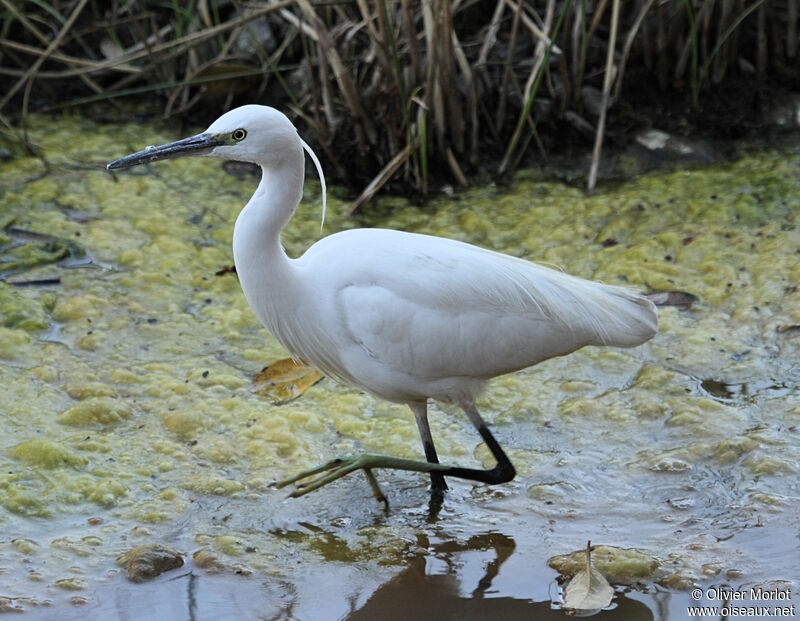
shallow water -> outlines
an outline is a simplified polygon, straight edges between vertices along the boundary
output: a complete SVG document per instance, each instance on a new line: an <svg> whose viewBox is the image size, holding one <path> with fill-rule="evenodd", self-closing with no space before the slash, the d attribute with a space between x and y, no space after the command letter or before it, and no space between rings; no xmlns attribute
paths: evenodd
<svg viewBox="0 0 800 621"><path fill-rule="evenodd" d="M455 618L558 616L559 587L548 559L594 544L639 549L600 567L614 583L636 587L617 598L609 619L685 618L691 586L780 584L797 594L800 563L800 362L800 153L764 151L704 170L651 174L586 197L581 190L521 173L510 189L476 188L421 208L386 198L367 216L348 220L345 203L331 196L325 232L366 225L445 235L553 265L581 276L645 290L682 290L699 297L691 309L661 308L659 334L647 345L631 350L588 349L494 381L478 404L519 471L516 481L493 489L454 481L439 516L429 516L425 478L412 473L378 472L392 508L385 514L359 473L299 500L289 500L269 482L343 453L365 450L420 459L421 449L411 412L325 380L292 403L275 407L254 392L251 381L260 368L286 354L258 324L231 273L215 274L232 262L230 239L236 214L255 186L255 177L230 175L218 162L195 159L167 162L111 177L101 163L172 136L133 125L114 128L72 118L36 120L31 134L53 165L45 176L40 160L19 155L0 159L0 223L77 243L91 259L45 264L5 274L8 281L61 281L24 287L0 284L0 596L30 615L141 618L145 600L171 618L215 618L230 610L243 617L317 619L432 616ZM451 406L432 406L431 423L441 458L464 465L491 464L490 455L461 413ZM128 583L116 557L135 545L159 542L185 552L186 565L144 585ZM319 235L320 185L310 180L302 206L283 237L290 255L299 255ZM18 233L0 241L0 265L45 252Z"/></svg>

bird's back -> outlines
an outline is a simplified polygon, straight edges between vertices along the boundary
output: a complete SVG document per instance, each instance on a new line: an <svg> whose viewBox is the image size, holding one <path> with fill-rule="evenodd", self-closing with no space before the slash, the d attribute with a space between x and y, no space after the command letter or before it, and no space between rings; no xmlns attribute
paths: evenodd
<svg viewBox="0 0 800 621"><path fill-rule="evenodd" d="M540 265L453 240L381 229L358 229L333 235L316 243L296 264L324 299L327 312L314 311L321 319L314 339L316 351L295 352L326 372L387 398L403 401L411 397L399 393L418 391L420 396L446 398L433 392L446 391L459 382L474 383L526 367L555 356L564 355L586 345L638 346L657 332L657 310L648 299L621 288L588 281ZM388 388L399 388L398 394L389 394Z"/></svg>

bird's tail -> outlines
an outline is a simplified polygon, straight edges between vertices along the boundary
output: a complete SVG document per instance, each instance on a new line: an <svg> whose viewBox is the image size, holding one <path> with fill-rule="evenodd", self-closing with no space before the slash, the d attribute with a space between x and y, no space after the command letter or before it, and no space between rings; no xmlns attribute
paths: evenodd
<svg viewBox="0 0 800 621"><path fill-rule="evenodd" d="M651 301L643 296L623 288L595 283L591 283L595 286L595 291L582 298L587 307L587 315L592 318L590 326L595 338L593 344L620 347L632 347L642 344L654 336L658 330L658 315L656 307Z"/></svg>

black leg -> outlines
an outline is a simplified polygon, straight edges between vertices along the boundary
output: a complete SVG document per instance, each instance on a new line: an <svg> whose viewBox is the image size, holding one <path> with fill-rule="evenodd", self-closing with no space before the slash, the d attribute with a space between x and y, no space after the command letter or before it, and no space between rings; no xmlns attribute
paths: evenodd
<svg viewBox="0 0 800 621"><path fill-rule="evenodd" d="M483 420L473 403L462 403L460 405L478 431L498 463L493 469L484 470L456 467L450 467L440 472L445 475L477 481L489 484L499 484L511 481L516 476L516 470L490 431L487 425Z"/></svg>
<svg viewBox="0 0 800 621"><path fill-rule="evenodd" d="M423 445L426 458L429 463L439 463L427 416L427 403L425 402L408 404L415 416L420 435ZM432 499L436 498L441 499L445 490L449 489L448 488L443 475L438 472L431 472L431 493Z"/></svg>
<svg viewBox="0 0 800 621"><path fill-rule="evenodd" d="M410 405L416 416L428 461L424 462L374 454L362 454L334 459L324 464L300 473L295 476L275 483L276 487L281 488L293 484L297 484L290 496L298 497L320 488L356 470L364 470L376 497L384 503L385 498L378 488L377 483L371 473L373 469L382 468L430 473L432 483L431 503L434 509L441 504L441 499L446 488L444 477L449 476L490 484L501 484L512 480L516 474L514 467L471 402L460 404L478 431L497 461L496 467L486 470L439 465L427 420L427 408L425 403L416 402Z"/></svg>

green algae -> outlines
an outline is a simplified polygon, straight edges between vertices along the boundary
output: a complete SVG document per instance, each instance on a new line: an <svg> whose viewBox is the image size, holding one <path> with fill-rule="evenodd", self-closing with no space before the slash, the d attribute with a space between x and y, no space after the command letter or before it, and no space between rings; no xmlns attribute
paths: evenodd
<svg viewBox="0 0 800 621"><path fill-rule="evenodd" d="M75 404L58 416L57 421L62 424L72 426L111 425L119 423L131 417L132 411L129 405L107 397L92 397Z"/></svg>
<svg viewBox="0 0 800 621"><path fill-rule="evenodd" d="M3 474L0 478L0 489L3 495L1 503L4 508L9 511L17 514L41 517L48 517L52 515L50 507L54 499L50 498L42 498L37 493L14 481L12 477Z"/></svg>
<svg viewBox="0 0 800 621"><path fill-rule="evenodd" d="M182 567L184 563L182 555L179 551L159 544L149 544L136 547L118 556L117 561L119 565L126 566L128 578L134 582L143 582L151 579L171 569Z"/></svg>
<svg viewBox="0 0 800 621"><path fill-rule="evenodd" d="M218 476L200 474L182 484L187 489L199 493L226 496L245 490L245 485L239 481Z"/></svg>
<svg viewBox="0 0 800 621"><path fill-rule="evenodd" d="M42 244L25 244L3 251L0 257L0 272L12 272L57 262L70 256L70 245L66 243L57 241L49 241Z"/></svg>
<svg viewBox="0 0 800 621"><path fill-rule="evenodd" d="M39 439L33 439L18 445L12 450L13 457L27 465L50 469L66 466L77 467L82 467L87 464L87 460L76 452L67 447L55 442Z"/></svg>
<svg viewBox="0 0 800 621"><path fill-rule="evenodd" d="M14 359L23 356L27 348L31 341L30 335L26 332L20 329L12 329L0 327L0 358L5 359Z"/></svg>
<svg viewBox="0 0 800 621"><path fill-rule="evenodd" d="M592 563L603 575L607 580L614 584L632 584L654 578L662 563L650 553L642 550L617 548L610 546L600 545L592 547ZM548 564L564 576L569 577L573 576L585 566L585 551L576 551L566 555L556 556L548 560Z"/></svg>
<svg viewBox="0 0 800 621"><path fill-rule="evenodd" d="M46 307L46 301L32 295L24 293L3 282L0 282L0 316L4 327L34 332L48 328L48 319Z"/></svg>
<svg viewBox="0 0 800 621"><path fill-rule="evenodd" d="M69 591L80 591L85 589L87 585L85 578L74 577L69 578L65 578L54 581L54 584L57 588Z"/></svg>
<svg viewBox="0 0 800 621"><path fill-rule="evenodd" d="M26 278L57 270L62 283L46 289L0 286L0 382L4 387L0 452L0 523L37 547L37 557L53 553L52 542L23 520L30 515L56 520L102 514L108 530L80 563L105 562L128 537L141 543L182 530L179 548L202 544L230 568L229 556L268 574L291 575L295 555L307 562L403 564L404 553L426 525L413 511L425 503L425 478L378 473L381 481L400 485L390 493L401 517L375 527L369 490L357 475L298 503L286 503L269 483L336 455L366 450L419 459L419 440L411 412L325 380L291 404L276 407L256 394L251 380L264 365L286 355L250 311L235 276L221 269L232 263L230 241L236 214L253 189L254 180L229 177L216 162L199 159L168 162L115 177L100 171L99 164L142 146L141 126L102 127L78 118L40 119L31 135L54 161L54 171L43 177L33 157L0 162L3 208L19 227L64 239L78 239L102 268L66 270L49 265L32 268ZM630 351L587 350L493 382L479 404L520 471L516 483L494 490L458 485L446 502L456 508L447 519L455 539L477 527L507 531L522 544L535 524L552 523L548 557L571 549L600 518L607 543L668 551L680 560L663 583L680 587L704 576L703 566L784 573L787 560L766 559L758 570L759 552L725 543L728 529L751 524L754 511L775 511L774 521L796 525L798 448L797 359L800 337L777 327L800 323L800 155L767 150L710 169L651 174L587 198L581 190L522 173L510 190L482 186L419 208L390 197L356 221L345 218L346 205L331 196L326 232L362 225L383 226L452 237L554 265L581 276L645 290L683 290L700 298L691 309L661 308L660 333L649 345ZM430 424L442 459L463 464L492 463L473 432L454 407L433 404ZM289 255L298 256L318 237L319 186L313 181L283 239ZM723 398L702 389L707 378L726 386L785 386L783 393L760 388ZM98 171L78 171L57 166L70 161L98 162ZM40 568L45 584L64 579L64 572ZM710 533L720 534L723 543L695 549ZM154 144L173 137L153 132L145 141ZM674 528L684 521L682 542L675 541Z"/></svg>

